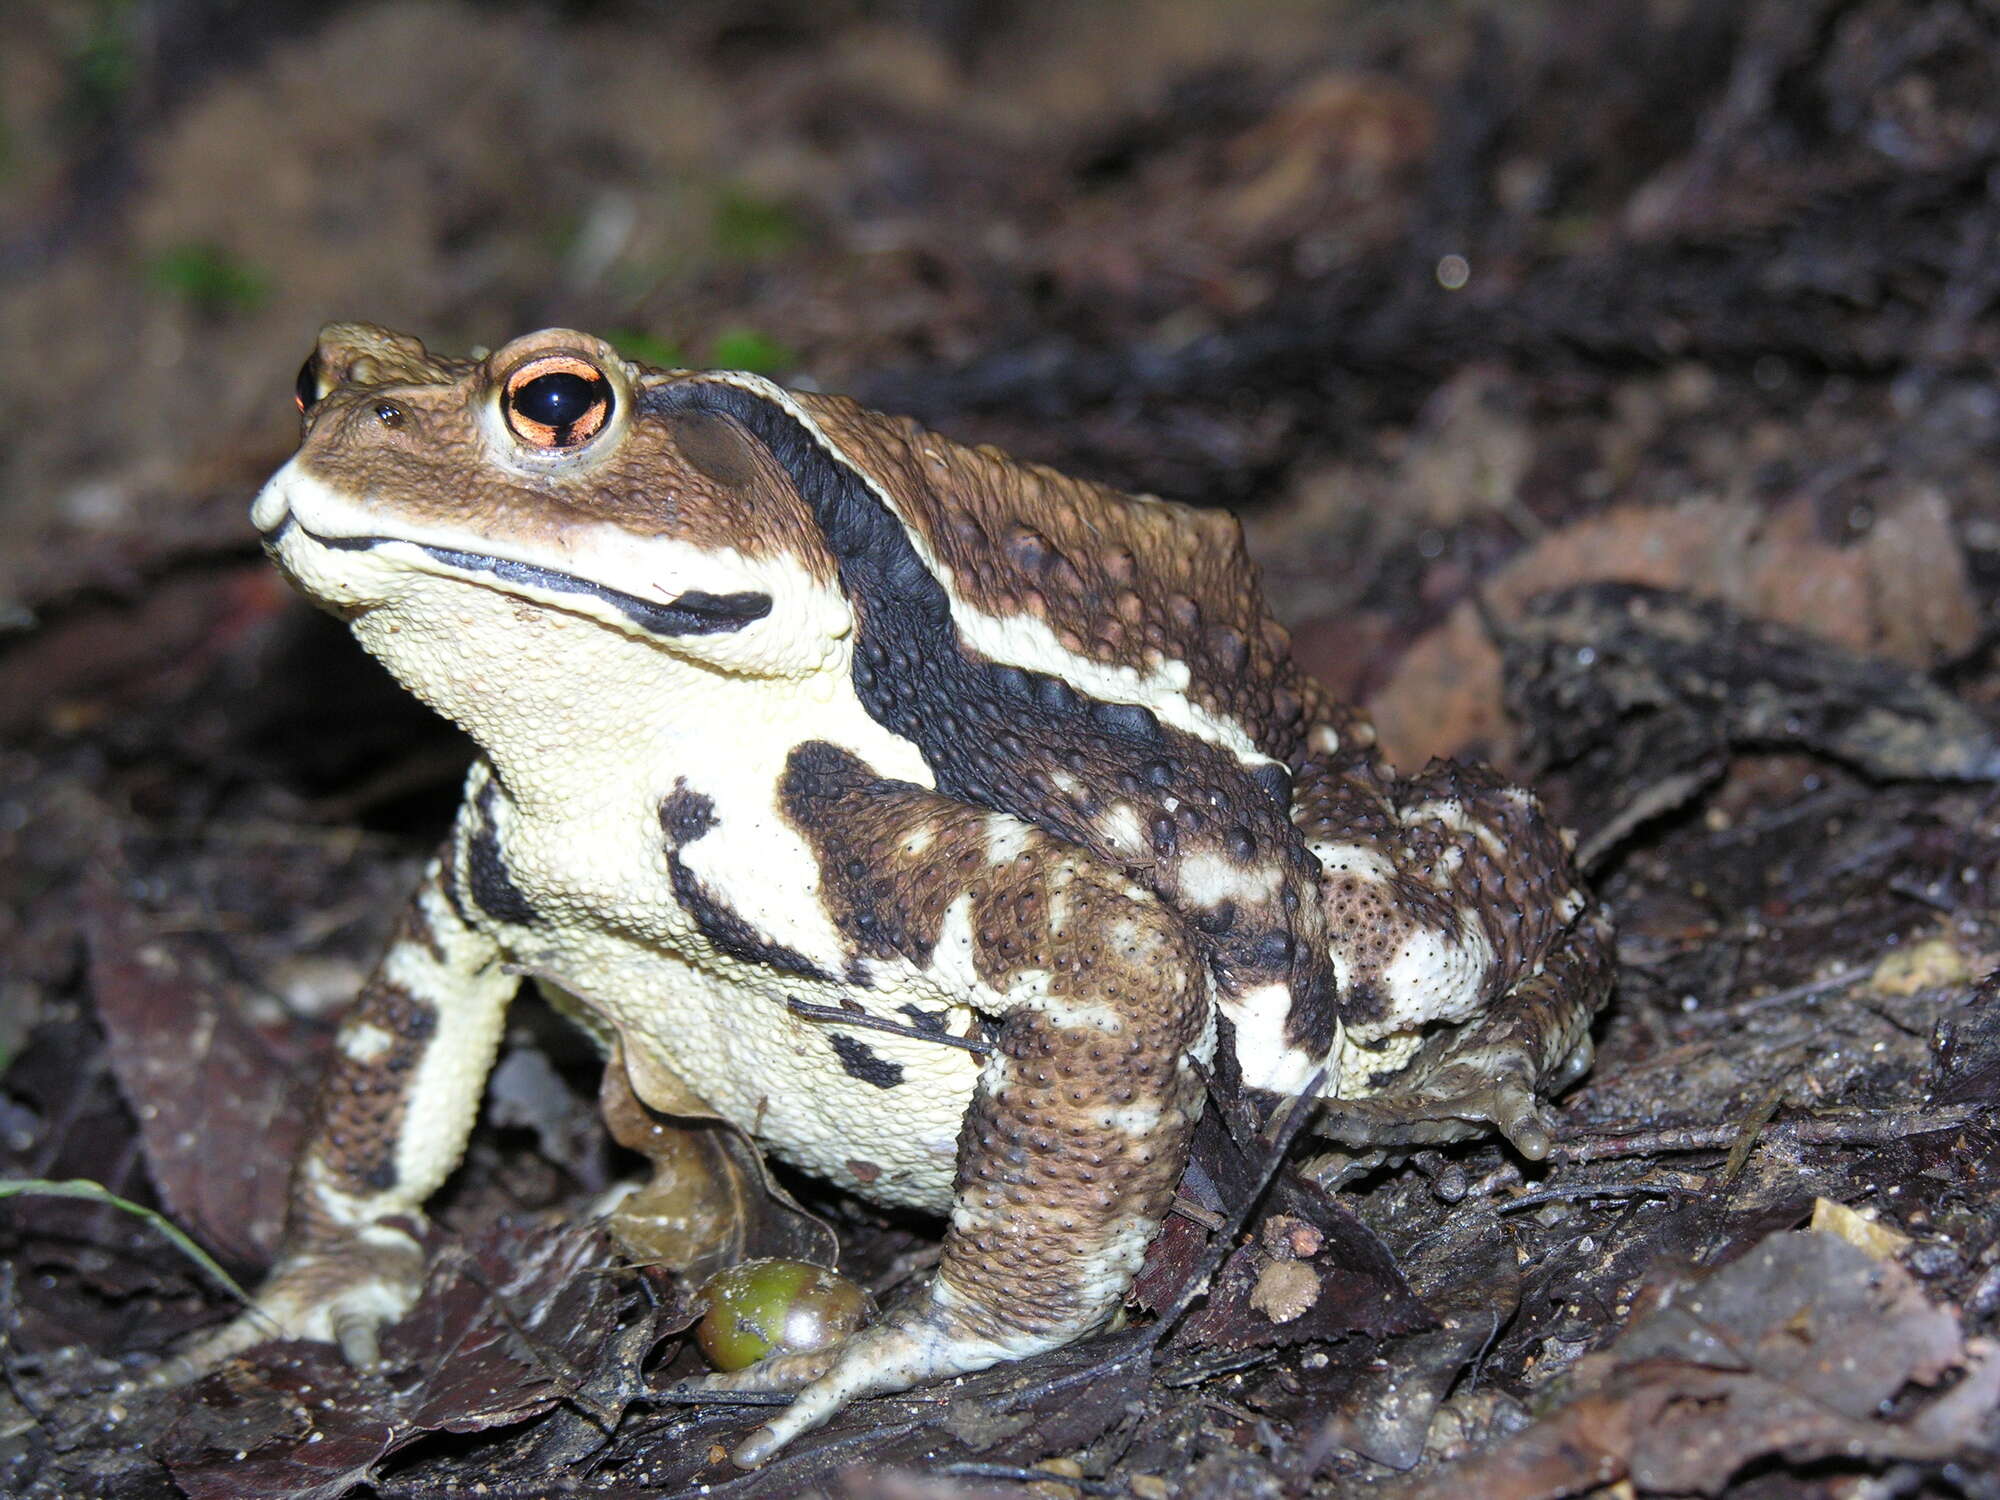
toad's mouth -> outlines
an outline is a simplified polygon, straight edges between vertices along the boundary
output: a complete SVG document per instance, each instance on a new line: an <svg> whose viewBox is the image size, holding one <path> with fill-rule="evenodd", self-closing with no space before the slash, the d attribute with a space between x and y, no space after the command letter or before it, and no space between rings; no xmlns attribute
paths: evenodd
<svg viewBox="0 0 2000 1500"><path fill-rule="evenodd" d="M468 575L484 574L501 582L547 593L584 596L607 604L648 633L663 636L722 634L739 630L767 616L773 607L770 595L752 590L721 595L699 590L687 590L668 603L658 603L561 571L506 558L385 535L331 536L312 531L288 511L281 523L262 534L265 546L273 550L293 528L321 547L336 551L365 551L400 542L451 571Z"/></svg>

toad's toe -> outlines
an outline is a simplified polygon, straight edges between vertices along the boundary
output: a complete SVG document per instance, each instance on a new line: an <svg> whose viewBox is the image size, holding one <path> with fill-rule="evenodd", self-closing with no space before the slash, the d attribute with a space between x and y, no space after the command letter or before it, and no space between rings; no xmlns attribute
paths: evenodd
<svg viewBox="0 0 2000 1500"><path fill-rule="evenodd" d="M148 1376L149 1385L181 1385L204 1375L229 1358L265 1341L288 1338L335 1342L348 1364L367 1370L380 1363L379 1331L400 1319L413 1304L421 1284L423 1263L420 1249L407 1233L374 1225L366 1233L345 1237L324 1248L297 1253L280 1262L252 1305L227 1324L202 1336L161 1362Z"/></svg>
<svg viewBox="0 0 2000 1500"><path fill-rule="evenodd" d="M796 1437L825 1423L851 1402L865 1396L902 1392L920 1384L981 1370L1006 1359L1020 1358L1063 1341L1057 1337L998 1339L973 1327L954 1310L940 1305L935 1287L924 1297L893 1312L826 1351L808 1355L783 1356L728 1374L709 1377L695 1387L706 1391L798 1391L796 1399L741 1443L731 1457L741 1468L760 1466Z"/></svg>
<svg viewBox="0 0 2000 1500"><path fill-rule="evenodd" d="M741 1370L714 1374L689 1383L689 1389L705 1392L736 1392L761 1393L798 1391L824 1376L837 1359L841 1345L835 1345L827 1349L808 1353L778 1356L761 1360Z"/></svg>

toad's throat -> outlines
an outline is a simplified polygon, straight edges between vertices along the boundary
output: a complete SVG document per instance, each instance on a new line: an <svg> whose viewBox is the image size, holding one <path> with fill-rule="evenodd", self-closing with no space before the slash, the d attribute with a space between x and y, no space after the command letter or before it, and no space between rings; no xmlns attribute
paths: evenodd
<svg viewBox="0 0 2000 1500"><path fill-rule="evenodd" d="M344 551L360 551L399 541L407 542L435 561L458 572L487 574L499 580L551 592L589 596L608 604L649 633L662 636L721 634L738 630L770 614L773 602L767 593L747 591L719 595L699 590L687 590L670 603L653 602L564 572L514 560L382 535L323 536L288 516L288 524L298 524L301 532L323 547ZM272 541L286 528L282 526L268 539Z"/></svg>

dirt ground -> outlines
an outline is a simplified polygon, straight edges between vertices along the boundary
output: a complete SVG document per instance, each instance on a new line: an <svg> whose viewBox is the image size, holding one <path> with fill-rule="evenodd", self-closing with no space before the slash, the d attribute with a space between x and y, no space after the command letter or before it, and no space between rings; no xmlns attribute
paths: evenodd
<svg viewBox="0 0 2000 1500"><path fill-rule="evenodd" d="M0 1034L0 1492L25 1496L664 1495L1195 1500L1319 1496L2000 1497L2000 659L2000 12L1971 0L1070 0L721 0L372 4L234 0L32 0L7 8L0 67ZM230 1300L149 1218L19 1185L89 1181L164 1216L246 1281L273 1250L289 1154L329 1029L448 819L469 748L288 591L256 551L247 500L296 439L292 378L322 320L366 317L457 353L551 323L600 331L641 360L754 368L1124 487L1238 511L1303 662L1374 715L1399 765L1455 754L1530 777L1565 818L1619 927L1619 985L1547 1163L1486 1143L1353 1164L1331 1194L1284 1160L1282 1131L1211 1108L1198 1183L1153 1250L1128 1326L1028 1364L853 1409L752 1476L725 1459L756 1411L676 1401L668 1387L695 1368L686 1285L617 1259L583 1209L633 1164L598 1129L593 1055L535 1004L519 1004L471 1157L435 1206L433 1277L385 1375L356 1375L321 1345L272 1347L181 1392L133 1383L173 1341L226 1315ZM857 1278L888 1294L919 1271L938 1231L793 1180Z"/></svg>

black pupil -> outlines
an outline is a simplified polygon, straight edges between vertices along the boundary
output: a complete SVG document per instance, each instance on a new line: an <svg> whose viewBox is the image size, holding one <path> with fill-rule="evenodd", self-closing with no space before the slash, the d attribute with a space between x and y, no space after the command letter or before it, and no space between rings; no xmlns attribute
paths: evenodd
<svg viewBox="0 0 2000 1500"><path fill-rule="evenodd" d="M604 396L604 381L568 372L552 372L531 379L518 388L513 398L515 412L525 420L560 430L579 422Z"/></svg>
<svg viewBox="0 0 2000 1500"><path fill-rule="evenodd" d="M295 384L295 389L301 408L308 408L315 404L319 396L317 354L308 357L298 372Z"/></svg>

